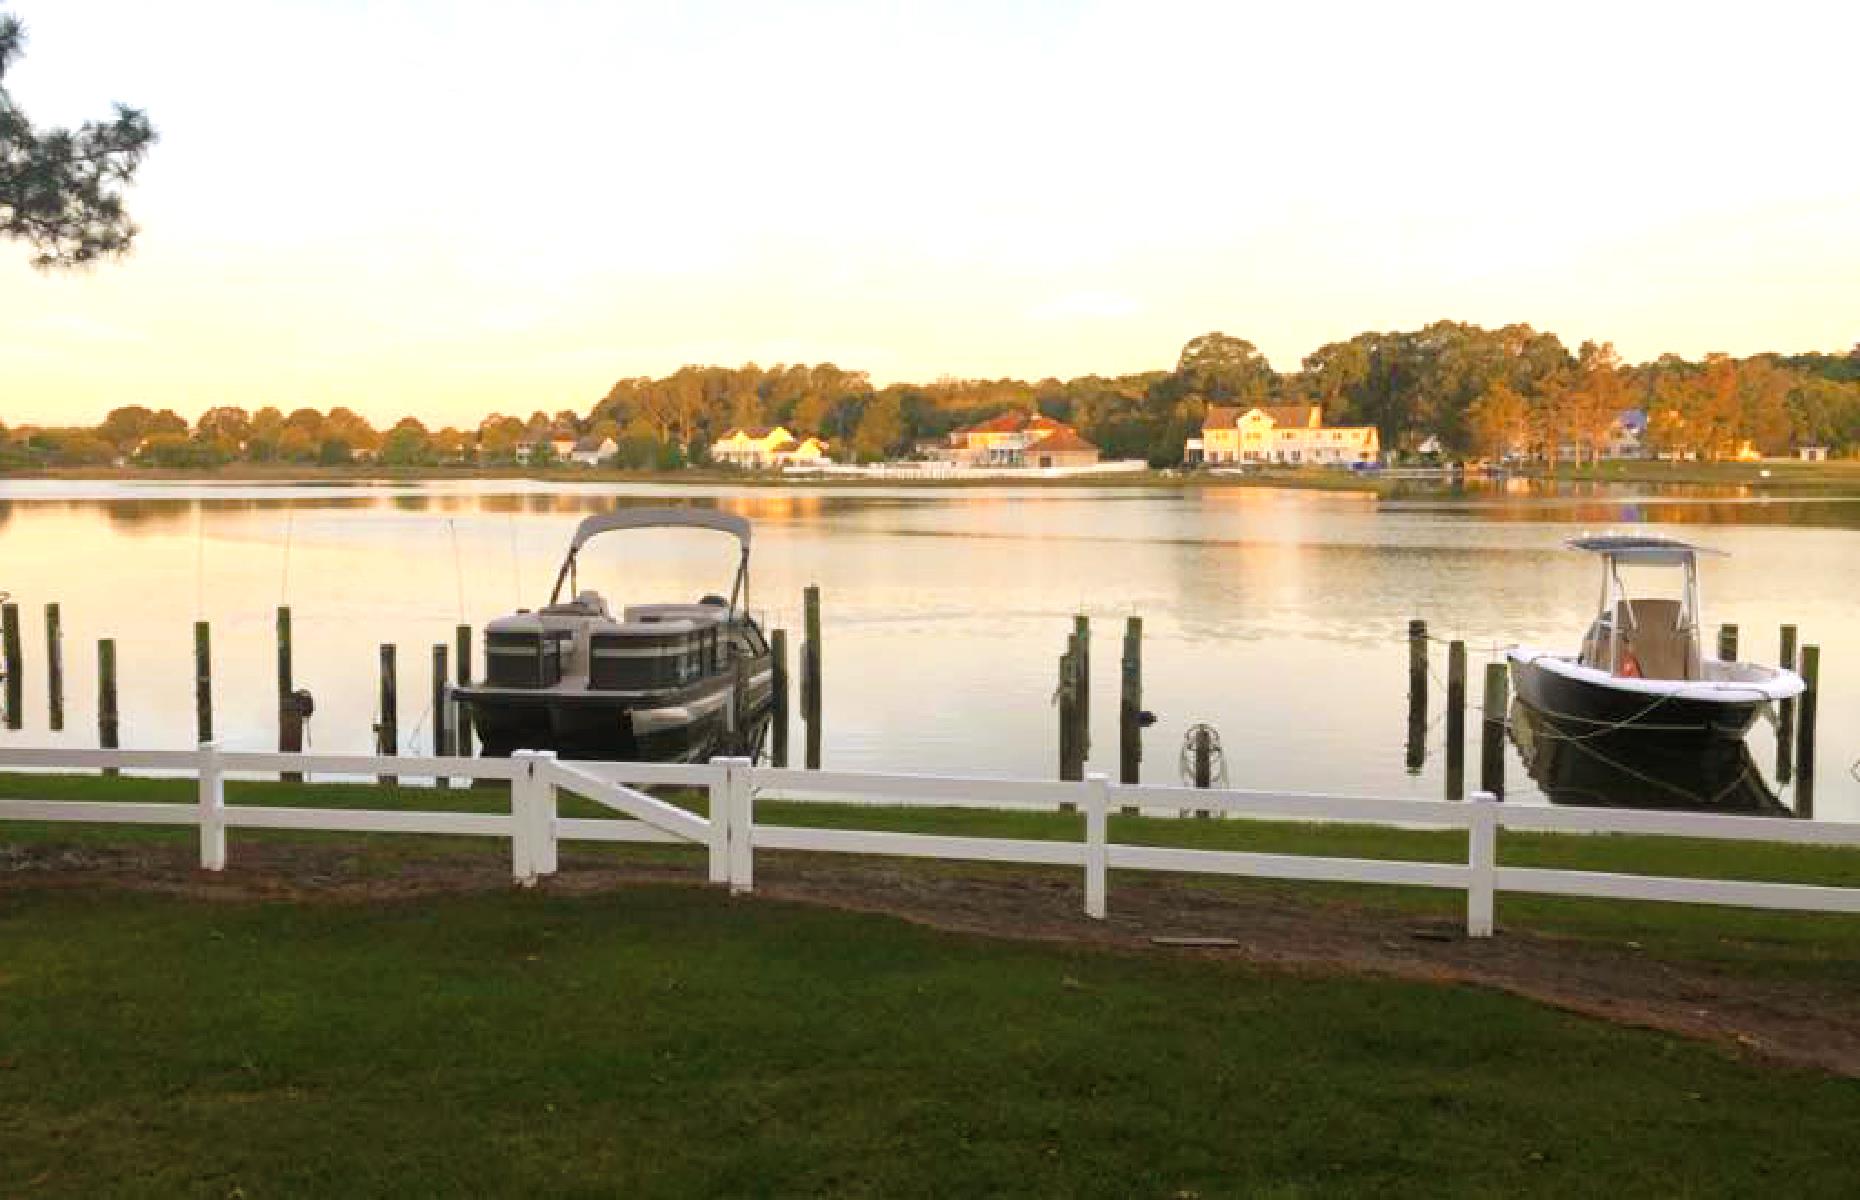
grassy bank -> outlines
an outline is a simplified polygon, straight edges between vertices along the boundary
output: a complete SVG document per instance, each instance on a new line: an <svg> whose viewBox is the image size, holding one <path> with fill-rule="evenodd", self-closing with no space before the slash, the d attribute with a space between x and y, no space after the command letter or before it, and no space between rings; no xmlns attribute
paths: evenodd
<svg viewBox="0 0 1860 1200"><path fill-rule="evenodd" d="M691 888L641 887L581 898L509 893L377 905L233 904L69 889L0 891L0 1149L8 1191L23 1195L511 1194L1208 1196L1246 1194L1749 1194L1783 1183L1796 1196L1851 1194L1850 1140L1860 1113L1860 1087L1850 1081L1743 1064L1714 1049L1599 1024L1481 990L1264 974L1235 964L975 940L870 916L727 898Z"/></svg>
<svg viewBox="0 0 1860 1200"><path fill-rule="evenodd" d="M1615 946L1631 943L1645 955L1753 976L1860 987L1860 917L1506 894L1499 901L1500 926ZM1502 865L1860 887L1860 849L1638 836L1506 832L1499 839ZM1453 831L1279 821L1204 820L1113 815L1110 837L1120 843L1345 857L1465 862L1465 834ZM992 837L1079 840L1083 821L1077 814L903 806L853 806L761 799L755 815L759 823ZM508 798L501 789L378 788L370 784L303 784L232 780L228 787L229 804L507 812ZM1464 913L1462 894L1431 889L1170 876L1168 885L1184 890L1249 891L1455 921ZM0 795L56 800L191 802L195 793L189 780L0 774ZM104 847L144 843L193 844L194 830L176 827L0 823L0 843ZM495 860L507 852L502 843L409 835L381 835L367 839L368 854L355 860L359 868L383 875L434 857L459 856ZM233 831L232 860L242 841L356 844L356 834ZM612 851L646 860L698 862L697 849L648 846ZM596 817L614 814L577 797L563 797L562 815ZM702 812L703 796L671 794L674 800ZM1111 883L1110 905L1116 909L1120 872ZM934 873L942 864L922 862L911 868Z"/></svg>
<svg viewBox="0 0 1860 1200"><path fill-rule="evenodd" d="M1634 484L1666 484L1739 486L1760 490L1810 491L1817 489L1860 489L1860 460L1853 459L1818 463L1791 461L1761 462L1674 462L1643 460L1613 460L1578 468L1566 466L1541 477L1563 481Z"/></svg>

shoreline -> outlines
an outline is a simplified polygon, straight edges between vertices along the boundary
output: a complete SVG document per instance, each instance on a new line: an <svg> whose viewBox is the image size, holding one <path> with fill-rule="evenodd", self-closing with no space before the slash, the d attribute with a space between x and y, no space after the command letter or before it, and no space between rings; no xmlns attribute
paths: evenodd
<svg viewBox="0 0 1860 1200"><path fill-rule="evenodd" d="M1521 472L1506 477L1441 475L1428 477L1291 468L1240 474L1166 470L1098 475L911 479L894 477L793 476L728 469L691 468L668 471L562 467L539 470L518 467L412 467L238 464L207 470L124 467L85 467L0 470L0 484L11 480L136 481L212 483L411 483L490 480L560 483L712 487L870 489L905 487L946 489L1077 487L1147 489L1259 487L1389 495L1403 489L1499 486L1512 480L1540 486L1581 485L1656 485L1740 487L1758 492L1860 488L1860 460L1813 464L1790 461L1746 463L1693 463L1623 460L1582 468Z"/></svg>

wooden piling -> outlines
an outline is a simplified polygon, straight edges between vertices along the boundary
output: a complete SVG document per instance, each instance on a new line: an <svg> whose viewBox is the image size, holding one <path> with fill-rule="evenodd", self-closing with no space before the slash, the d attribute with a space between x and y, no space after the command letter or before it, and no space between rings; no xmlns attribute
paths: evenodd
<svg viewBox="0 0 1860 1200"><path fill-rule="evenodd" d="M19 618L18 603L8 602L0 605L0 653L4 654L5 723L7 728L16 730L22 727L24 667Z"/></svg>
<svg viewBox="0 0 1860 1200"><path fill-rule="evenodd" d="M287 606L277 606L275 621L277 706L278 724L278 748L281 753L301 753L303 746L303 718L300 706L294 693L292 610ZM280 779L287 783L302 783L303 775L297 772L280 772Z"/></svg>
<svg viewBox="0 0 1860 1200"><path fill-rule="evenodd" d="M1142 689L1142 618L1138 616L1127 617L1122 653L1119 723L1120 736L1119 753L1119 781L1131 785L1140 782L1142 752L1141 735ZM1127 806L1123 811L1135 815L1136 808Z"/></svg>
<svg viewBox="0 0 1860 1200"><path fill-rule="evenodd" d="M804 641L802 655L801 697L805 727L805 769L819 769L821 764L822 654L819 586L809 584L804 590Z"/></svg>
<svg viewBox="0 0 1860 1200"><path fill-rule="evenodd" d="M1776 777L1779 784L1788 784L1793 777L1794 755L1798 702L1792 698L1783 700L1778 707L1778 726L1776 736ZM1779 665L1793 672L1797 667L1797 627L1791 623L1780 627Z"/></svg>
<svg viewBox="0 0 1860 1200"><path fill-rule="evenodd" d="M398 754L397 676L396 648L393 644L382 644L379 648L379 722L376 727L376 752L382 756L393 756ZM391 785L397 783L397 776L384 774L377 777L380 784Z"/></svg>
<svg viewBox="0 0 1860 1200"><path fill-rule="evenodd" d="M1077 664L1079 741L1081 761L1089 757L1091 746L1091 718L1090 621L1088 616L1081 613L1074 616L1074 634Z"/></svg>
<svg viewBox="0 0 1860 1200"><path fill-rule="evenodd" d="M774 629L770 636L772 663L772 729L771 762L776 768L786 768L788 760L789 734L789 681L787 633L785 629Z"/></svg>
<svg viewBox="0 0 1860 1200"><path fill-rule="evenodd" d="M451 697L449 685L448 646L442 642L432 646L431 708L433 725L432 734L433 753L441 758L453 754L451 727ZM435 788L449 789L449 778L442 772L434 777Z"/></svg>
<svg viewBox="0 0 1860 1200"><path fill-rule="evenodd" d="M1194 732L1193 751L1193 786L1198 789L1209 789L1212 784L1212 732L1206 725L1197 727ZM1197 810L1197 816L1208 816L1207 810Z"/></svg>
<svg viewBox="0 0 1860 1200"><path fill-rule="evenodd" d="M1080 750L1078 734L1078 668L1075 639L1069 639L1068 650L1059 659L1058 706L1059 738L1059 780L1064 781L1080 781L1083 777L1083 755Z"/></svg>
<svg viewBox="0 0 1860 1200"><path fill-rule="evenodd" d="M459 687L469 687L473 681L472 658L473 632L469 624L458 624L455 631L456 664L455 677ZM455 701L453 713L454 752L461 757L470 757L474 754L472 725L467 714L466 706Z"/></svg>
<svg viewBox="0 0 1860 1200"><path fill-rule="evenodd" d="M99 639L98 644L98 717L99 747L103 749L119 749L119 725L115 643L113 639ZM113 768L105 768L103 775L114 776L119 773Z"/></svg>
<svg viewBox="0 0 1860 1200"><path fill-rule="evenodd" d="M1736 623L1727 623L1720 626L1717 653L1720 661L1729 662L1737 662L1739 635Z"/></svg>
<svg viewBox="0 0 1860 1200"><path fill-rule="evenodd" d="M1466 650L1464 642L1456 639L1449 643L1447 688L1445 793L1448 800L1459 800L1464 798L1465 719L1466 685Z"/></svg>
<svg viewBox="0 0 1860 1200"><path fill-rule="evenodd" d="M196 744L203 745L214 740L211 667L211 644L209 623L205 620L195 621L194 635Z"/></svg>
<svg viewBox="0 0 1860 1200"><path fill-rule="evenodd" d="M1814 800L1816 769L1815 749L1820 650L1815 644L1801 647L1800 673L1807 686L1799 705L1796 752L1796 811L1799 816L1812 818L1814 814Z"/></svg>
<svg viewBox="0 0 1860 1200"><path fill-rule="evenodd" d="M1405 763L1409 774L1419 774L1424 764L1428 697L1428 636L1426 620L1414 619L1409 622L1409 701Z"/></svg>
<svg viewBox="0 0 1860 1200"><path fill-rule="evenodd" d="M45 605L45 619L47 646L48 716L48 728L53 731L62 731L64 727L64 699L62 649L62 628L60 606L54 602Z"/></svg>
<svg viewBox="0 0 1860 1200"><path fill-rule="evenodd" d="M1507 663L1500 661L1486 664L1482 705L1480 790L1502 800L1504 793L1505 755L1505 739L1509 704Z"/></svg>

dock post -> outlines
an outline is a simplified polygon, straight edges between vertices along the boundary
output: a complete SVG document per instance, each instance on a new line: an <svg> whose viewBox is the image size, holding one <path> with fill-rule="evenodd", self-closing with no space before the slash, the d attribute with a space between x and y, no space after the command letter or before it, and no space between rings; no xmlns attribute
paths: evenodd
<svg viewBox="0 0 1860 1200"><path fill-rule="evenodd" d="M472 664L472 627L467 624L458 624L455 631L456 655L455 678L459 687L469 687L473 681ZM453 711L454 751L460 757L470 757L474 754L472 727L464 704L455 701Z"/></svg>
<svg viewBox="0 0 1860 1200"><path fill-rule="evenodd" d="M444 642L432 646L432 677L431 681L432 731L433 750L436 757L447 757L453 753L450 715L452 703L449 686L448 647ZM434 784L437 789L447 789L450 785L449 777L443 772L435 774Z"/></svg>
<svg viewBox="0 0 1860 1200"><path fill-rule="evenodd" d="M1059 779L1068 782L1083 779L1077 768L1077 661L1071 645L1059 659L1058 685ZM1070 807L1062 804L1062 810Z"/></svg>
<svg viewBox="0 0 1860 1200"><path fill-rule="evenodd" d="M194 636L196 744L214 742L213 729L212 681L210 627L206 620L195 621Z"/></svg>
<svg viewBox="0 0 1860 1200"><path fill-rule="evenodd" d="M398 754L397 680L396 648L393 644L382 644L379 648L379 722L376 727L376 751L378 756L393 756ZM397 776L382 773L377 779L382 785L394 785L397 781Z"/></svg>
<svg viewBox="0 0 1860 1200"><path fill-rule="evenodd" d="M1449 643L1448 662L1446 730L1446 768L1445 789L1448 800L1464 799L1465 719L1466 697L1466 650L1464 641L1456 639Z"/></svg>
<svg viewBox="0 0 1860 1200"><path fill-rule="evenodd" d="M1414 619L1409 622L1408 634L1409 650L1409 699L1405 767L1409 774L1419 774L1424 766L1428 694L1428 636L1426 620Z"/></svg>
<svg viewBox="0 0 1860 1200"><path fill-rule="evenodd" d="M802 651L801 697L805 727L805 769L818 770L821 764L822 653L819 586L809 584L804 590L804 641Z"/></svg>
<svg viewBox="0 0 1860 1200"><path fill-rule="evenodd" d="M1074 630L1077 659L1078 702L1077 713L1081 763L1089 756L1091 747L1091 721L1090 618L1082 613L1074 615Z"/></svg>
<svg viewBox="0 0 1860 1200"><path fill-rule="evenodd" d="M1797 815L1813 818L1816 767L1815 744L1818 695L1820 648L1814 644L1801 647L1801 676L1808 687L1801 697L1798 718L1796 754L1796 781Z"/></svg>
<svg viewBox="0 0 1860 1200"><path fill-rule="evenodd" d="M1726 662L1736 662L1738 652L1738 626L1734 623L1727 623L1720 626L1717 651L1719 660Z"/></svg>
<svg viewBox="0 0 1860 1200"><path fill-rule="evenodd" d="M23 722L23 691L24 669L18 603L8 602L0 605L0 653L4 653L5 705L5 724L8 729L21 729Z"/></svg>
<svg viewBox="0 0 1860 1200"><path fill-rule="evenodd" d="M47 645L48 713L48 726L51 731L62 731L64 727L64 702L61 613L59 604L54 602L45 605L45 618Z"/></svg>
<svg viewBox="0 0 1860 1200"><path fill-rule="evenodd" d="M1121 665L1119 783L1139 784L1142 758L1141 729L1142 697L1142 617L1130 615L1126 622ZM1126 806L1122 811L1127 815L1135 815L1135 806Z"/></svg>
<svg viewBox="0 0 1860 1200"><path fill-rule="evenodd" d="M294 693L292 616L289 606L279 606L276 611L276 670L278 718L278 748L281 753L302 753L303 717ZM280 780L287 783L302 783L303 775L296 772L280 772Z"/></svg>
<svg viewBox="0 0 1860 1200"><path fill-rule="evenodd" d="M116 749L120 746L115 641L111 639L99 639L98 644L98 716L99 748L104 749ZM106 777L119 774L115 768L107 768L102 772Z"/></svg>
<svg viewBox="0 0 1860 1200"><path fill-rule="evenodd" d="M1508 666L1503 661L1488 663L1485 668L1484 687L1482 705L1480 790L1502 800L1504 791L1505 755L1504 743L1508 717Z"/></svg>
<svg viewBox="0 0 1860 1200"><path fill-rule="evenodd" d="M778 768L786 768L788 761L789 727L789 679L787 635L786 629L774 629L770 637L772 660L772 687L773 693L771 763Z"/></svg>
<svg viewBox="0 0 1860 1200"><path fill-rule="evenodd" d="M1193 786L1198 789L1209 789L1212 784L1212 732L1205 724L1195 728L1193 747ZM1210 814L1205 810L1198 810L1196 815L1204 817Z"/></svg>
<svg viewBox="0 0 1860 1200"><path fill-rule="evenodd" d="M1787 784L1792 780L1798 703L1792 698L1783 700L1778 707L1778 725L1776 735L1776 779L1779 784ZM1792 671L1797 669L1797 625L1785 624L1780 629L1779 666Z"/></svg>

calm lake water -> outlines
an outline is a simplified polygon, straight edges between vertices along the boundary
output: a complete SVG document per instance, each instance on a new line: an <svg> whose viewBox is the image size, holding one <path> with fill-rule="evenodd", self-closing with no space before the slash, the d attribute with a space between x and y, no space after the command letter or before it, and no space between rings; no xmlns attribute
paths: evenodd
<svg viewBox="0 0 1860 1200"><path fill-rule="evenodd" d="M1177 782L1183 734L1199 721L1219 730L1234 785L1432 797L1441 793L1445 646L1436 646L1426 762L1418 775L1405 765L1407 620L1424 616L1437 636L1468 641L1471 702L1493 649L1514 642L1570 647L1592 613L1596 564L1560 544L1579 532L1647 525L1730 552L1702 566L1706 621L1740 624L1745 658L1775 659L1779 624L1793 621L1824 652L1818 816L1860 820L1860 608L1860 495L1772 498L1648 489L1375 495L1234 487L891 489L655 487L487 481L365 485L234 485L20 481L0 483L0 587L22 605L27 661L25 729L0 734L5 743L95 745L95 639L117 638L124 745L179 748L193 740L192 621L212 621L218 735L230 746L267 749L275 743L273 610L293 606L298 681L317 696L311 748L363 752L371 747L378 643L399 644L402 741L412 750L429 745L430 646L517 606L542 603L575 522L616 504L715 504L755 521L751 606L798 641L802 587L823 588L826 766L1050 778L1056 764L1055 672L1075 611L1093 618L1093 769L1116 772L1118 647L1127 614L1145 618L1145 704L1160 720L1145 736L1145 780ZM698 531L608 535L584 555L583 581L618 603L678 599L728 589L733 542ZM65 731L47 729L42 604L62 604L67 682ZM1759 723L1749 747L1765 775L1774 767L1772 734ZM1537 796L1513 751L1508 770L1512 798ZM1469 713L1468 779L1477 777L1477 712Z"/></svg>

